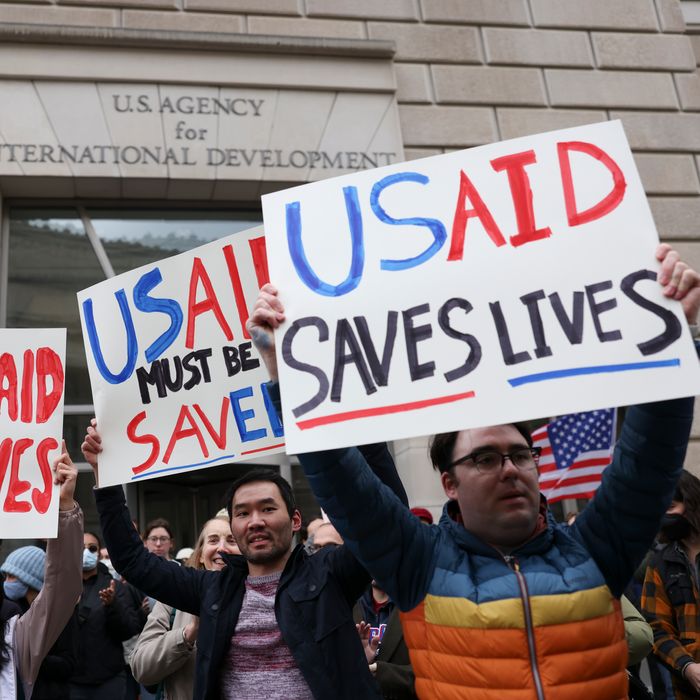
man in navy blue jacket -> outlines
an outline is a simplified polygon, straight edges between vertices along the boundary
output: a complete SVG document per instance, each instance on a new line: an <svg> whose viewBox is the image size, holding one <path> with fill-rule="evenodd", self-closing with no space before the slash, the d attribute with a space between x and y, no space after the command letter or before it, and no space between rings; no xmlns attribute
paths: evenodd
<svg viewBox="0 0 700 700"><path fill-rule="evenodd" d="M292 547L293 534L302 524L289 484L270 469L245 474L232 484L227 500L232 530L243 556L221 553L228 566L220 573L178 566L146 551L133 526L121 486L96 489L95 494L102 530L113 565L131 583L158 600L199 617L194 697L204 700L232 697L241 700L290 698L324 700L380 700L381 694L369 670L352 615L352 607L371 579L346 546L325 548L310 558L301 546ZM384 481L390 484L404 504L407 499L386 444L363 446L362 451ZM97 474L97 459L102 441L94 425L90 427L83 444L83 453Z"/></svg>

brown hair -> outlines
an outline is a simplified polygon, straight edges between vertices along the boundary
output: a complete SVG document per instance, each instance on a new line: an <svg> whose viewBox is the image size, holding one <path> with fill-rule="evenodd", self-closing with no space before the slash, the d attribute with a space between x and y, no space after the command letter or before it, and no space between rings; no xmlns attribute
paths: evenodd
<svg viewBox="0 0 700 700"><path fill-rule="evenodd" d="M162 518L157 518L148 522L144 530L143 539L146 540L150 534L152 530L158 528L162 528L166 530L170 538L173 539L173 533L170 524L166 519Z"/></svg>
<svg viewBox="0 0 700 700"><path fill-rule="evenodd" d="M442 473L452 470L451 464L454 460L453 452L455 443L458 435L460 431L452 431L452 432L437 434L433 436L430 442L430 458L434 469ZM533 443L530 431L526 425L522 423L511 423L526 441L528 446L532 447Z"/></svg>

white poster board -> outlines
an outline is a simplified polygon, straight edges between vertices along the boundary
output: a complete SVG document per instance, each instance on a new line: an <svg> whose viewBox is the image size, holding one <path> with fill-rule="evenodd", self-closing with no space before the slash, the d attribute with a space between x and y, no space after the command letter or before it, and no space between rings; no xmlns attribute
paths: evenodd
<svg viewBox="0 0 700 700"><path fill-rule="evenodd" d="M283 431L263 385L268 377L244 326L260 287L268 278L263 227L256 227L123 274L79 292L78 296L85 347L97 420L104 446L99 461L99 486L113 485L197 469L284 451Z"/></svg>
<svg viewBox="0 0 700 700"><path fill-rule="evenodd" d="M654 277L659 266L653 255L659 239L621 123L607 122L527 137L349 175L264 195L263 209L271 278L280 291L288 318L276 337L287 448L292 453L421 435L699 393L698 362L680 304L664 299Z"/></svg>
<svg viewBox="0 0 700 700"><path fill-rule="evenodd" d="M2 329L0 334L0 538L52 538L57 536L59 488L54 482L52 463L61 453L65 374L65 353L66 329Z"/></svg>

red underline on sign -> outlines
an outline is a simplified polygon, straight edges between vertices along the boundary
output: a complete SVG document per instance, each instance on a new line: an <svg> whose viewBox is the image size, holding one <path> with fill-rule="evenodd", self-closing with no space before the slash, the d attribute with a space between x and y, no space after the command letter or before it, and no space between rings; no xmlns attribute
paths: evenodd
<svg viewBox="0 0 700 700"><path fill-rule="evenodd" d="M296 422L299 429L305 430L329 424L381 415L406 412L426 408L432 406L454 402L475 397L475 391L471 391L462 393L423 400L386 406L343 412Z"/></svg>
<svg viewBox="0 0 700 700"><path fill-rule="evenodd" d="M281 443L274 445L270 446L241 452L241 455L247 455L251 454L270 450L282 447L284 447L285 443Z"/></svg>

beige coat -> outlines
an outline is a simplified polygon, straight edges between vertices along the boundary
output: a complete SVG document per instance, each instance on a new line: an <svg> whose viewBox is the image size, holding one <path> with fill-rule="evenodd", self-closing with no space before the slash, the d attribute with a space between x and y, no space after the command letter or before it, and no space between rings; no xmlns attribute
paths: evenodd
<svg viewBox="0 0 700 700"><path fill-rule="evenodd" d="M170 628L171 607L157 601L142 632L137 641L130 659L130 665L135 679L145 685L154 685L164 681L165 697L169 700L191 700L193 694L196 648L192 649L183 640L183 629L192 621L193 615L177 610L171 630Z"/></svg>
<svg viewBox="0 0 700 700"><path fill-rule="evenodd" d="M58 513L58 538L48 540L45 566L44 583L40 592L26 613L14 622L14 639L11 647L18 678L23 682L25 698L29 700L43 660L68 622L82 592L83 514L77 503L72 510Z"/></svg>

